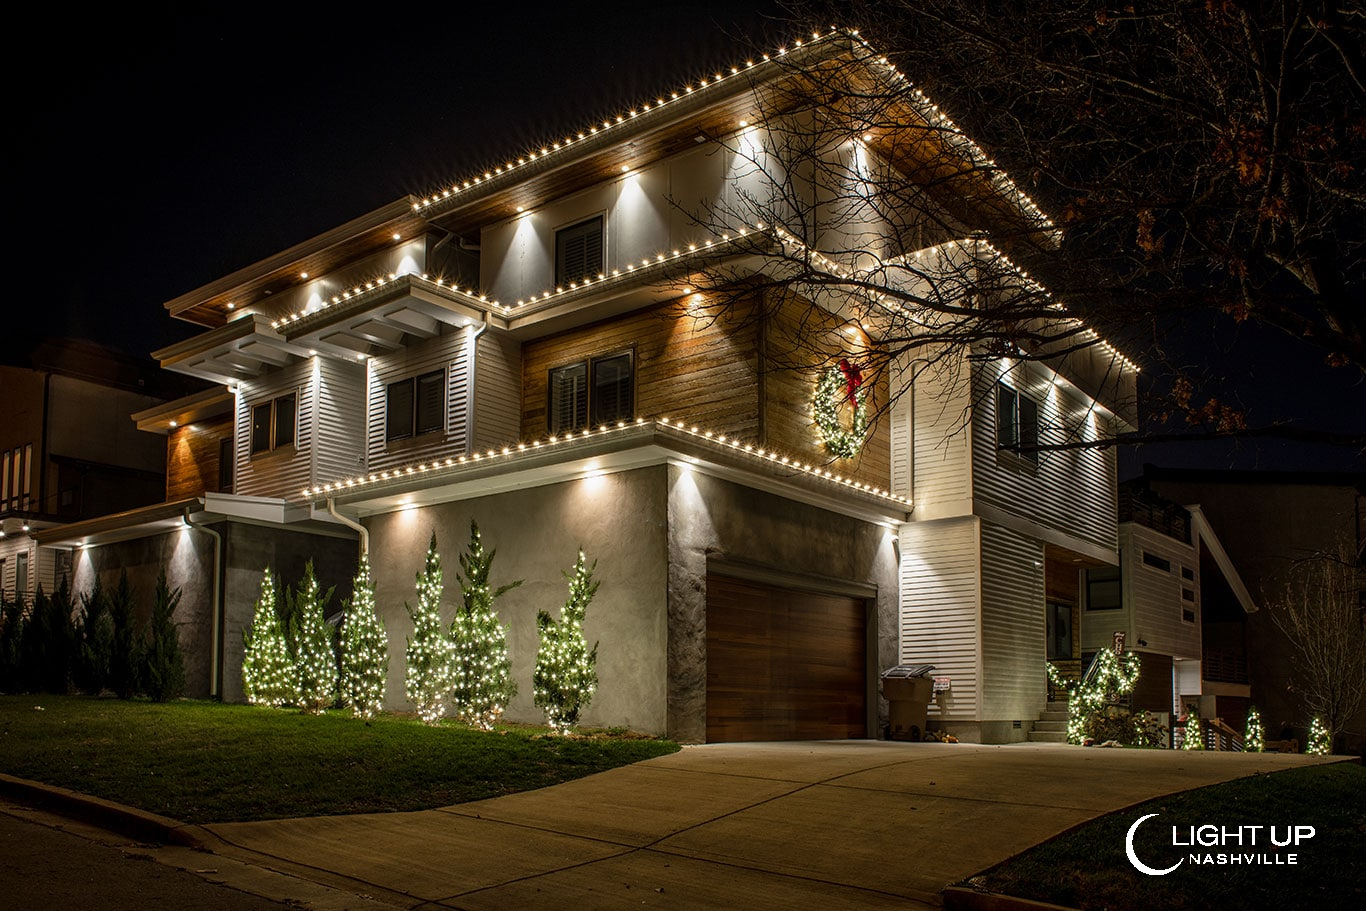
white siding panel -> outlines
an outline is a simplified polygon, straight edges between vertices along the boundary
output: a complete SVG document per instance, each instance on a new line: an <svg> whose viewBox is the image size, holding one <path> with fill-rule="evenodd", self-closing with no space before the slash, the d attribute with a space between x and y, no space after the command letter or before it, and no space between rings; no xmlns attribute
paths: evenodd
<svg viewBox="0 0 1366 911"><path fill-rule="evenodd" d="M912 442L913 410L912 403L913 393L909 392L900 396L893 405L890 413L891 429L890 437L891 453L891 489L896 495L910 498L912 494L913 461Z"/></svg>
<svg viewBox="0 0 1366 911"><path fill-rule="evenodd" d="M366 429L367 472L374 472L412 463L461 455L468 451L469 369L469 329L443 330L443 334L403 348L389 355L369 360ZM437 371L444 372L446 411L446 425L443 432L391 443L386 443L387 384L403 379Z"/></svg>
<svg viewBox="0 0 1366 911"><path fill-rule="evenodd" d="M241 382L237 396L235 437L236 469L234 492L240 495L300 499L302 489L311 484L312 450L315 429L314 358L310 358L255 380ZM251 453L251 410L253 406L290 393L297 393L297 418L295 446L255 455Z"/></svg>
<svg viewBox="0 0 1366 911"><path fill-rule="evenodd" d="M981 528L982 570L982 656L985 669L982 682L984 720L1034 720L1046 699L1046 645L1043 552L1042 543L1011 530L984 521Z"/></svg>
<svg viewBox="0 0 1366 911"><path fill-rule="evenodd" d="M365 435L365 393L366 369L363 365L340 360L319 358L317 377L317 429L315 438L317 445L313 447L314 460L313 485L323 484L358 475L366 470Z"/></svg>
<svg viewBox="0 0 1366 911"><path fill-rule="evenodd" d="M972 496L972 461L968 445L974 429L968 425L971 408L969 384L950 362L935 369L922 372L916 379L913 390L914 439L912 453L912 494L917 516L936 518L970 513Z"/></svg>
<svg viewBox="0 0 1366 911"><path fill-rule="evenodd" d="M514 443L519 439L521 418L521 355L519 342L509 336L488 329L478 338L474 367L473 402L473 447L477 450Z"/></svg>
<svg viewBox="0 0 1366 911"><path fill-rule="evenodd" d="M1112 551L1117 545L1116 461L1113 449L1081 448L1040 452L1036 464L1013 453L998 451L996 436L996 383L1004 376L1004 382L1039 404L1039 443L1051 444L1096 440L1104 421L1089 399L1070 386L1061 384L1050 370L1036 363L1005 364L998 360L974 369L972 456L973 496L982 502L1012 515Z"/></svg>
<svg viewBox="0 0 1366 911"><path fill-rule="evenodd" d="M1126 540L1124 546L1124 572L1129 573L1129 583L1126 587L1130 601L1133 626L1129 632L1128 647L1137 648L1139 639L1146 640L1145 650L1181 658L1199 659L1201 655L1201 638L1199 592L1199 563L1194 547L1141 525L1126 522ZM1184 583L1184 588L1193 591L1195 601L1187 602L1182 599L1181 566L1192 569L1196 578ZM1145 551L1171 562L1170 572L1146 564L1142 558ZM1183 608L1195 613L1194 623L1182 619Z"/></svg>
<svg viewBox="0 0 1366 911"><path fill-rule="evenodd" d="M978 520L969 517L928 522L911 522L901 528L900 604L901 622L900 661L904 663L929 663L936 666L935 675L951 676L951 689L944 700L943 711L932 702L931 715L942 720L977 720L980 716L979 581Z"/></svg>

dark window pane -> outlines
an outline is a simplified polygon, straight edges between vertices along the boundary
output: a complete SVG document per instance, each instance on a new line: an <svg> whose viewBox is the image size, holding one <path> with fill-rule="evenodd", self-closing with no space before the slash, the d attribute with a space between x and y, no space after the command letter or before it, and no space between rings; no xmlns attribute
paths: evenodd
<svg viewBox="0 0 1366 911"><path fill-rule="evenodd" d="M1052 659L1070 659L1072 655L1072 606L1067 604L1051 602L1047 606L1047 631L1048 637L1047 658Z"/></svg>
<svg viewBox="0 0 1366 911"><path fill-rule="evenodd" d="M632 355L628 353L594 361L592 365L592 426L629 419L633 412L633 396Z"/></svg>
<svg viewBox="0 0 1366 911"><path fill-rule="evenodd" d="M579 363L550 370L548 396L548 429L554 434L587 426L587 363Z"/></svg>
<svg viewBox="0 0 1366 911"><path fill-rule="evenodd" d="M417 377L416 382L416 434L422 434L438 432L444 429L444 408L445 404L444 387L444 373L440 370Z"/></svg>
<svg viewBox="0 0 1366 911"><path fill-rule="evenodd" d="M1144 551L1142 557L1144 564L1166 572L1171 572L1171 565L1170 561L1156 554Z"/></svg>
<svg viewBox="0 0 1366 911"><path fill-rule="evenodd" d="M1006 448L1015 446L1019 442L1017 418L1018 396L1014 390L1003 384L997 384L997 448Z"/></svg>
<svg viewBox="0 0 1366 911"><path fill-rule="evenodd" d="M271 425L272 405L269 401L252 407L251 453L268 452L271 447Z"/></svg>
<svg viewBox="0 0 1366 911"><path fill-rule="evenodd" d="M556 284L561 287L600 273L603 268L603 218L599 216L556 232Z"/></svg>
<svg viewBox="0 0 1366 911"><path fill-rule="evenodd" d="M278 448L287 445L292 445L295 441L296 413L296 394L290 394L274 400L275 412L274 418L275 424L274 447Z"/></svg>
<svg viewBox="0 0 1366 911"><path fill-rule="evenodd" d="M1023 395L1018 395L1018 424L1019 442L1022 448L1021 456L1034 461L1038 460L1038 451L1032 448L1038 445L1038 407L1034 401Z"/></svg>
<svg viewBox="0 0 1366 911"><path fill-rule="evenodd" d="M409 438L413 435L413 403L414 397L413 380L410 378L387 385L386 416L386 440L391 441Z"/></svg>
<svg viewBox="0 0 1366 911"><path fill-rule="evenodd" d="M1122 606L1122 592L1120 570L1116 567L1108 567L1103 569L1087 570L1087 610L1104 610L1117 609Z"/></svg>

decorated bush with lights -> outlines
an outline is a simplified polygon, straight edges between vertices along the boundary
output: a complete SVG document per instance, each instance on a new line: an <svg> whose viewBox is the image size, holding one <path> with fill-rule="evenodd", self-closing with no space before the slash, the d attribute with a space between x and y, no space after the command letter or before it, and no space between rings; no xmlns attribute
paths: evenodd
<svg viewBox="0 0 1366 911"><path fill-rule="evenodd" d="M1202 751L1206 749L1203 736L1202 725L1198 709L1192 704L1187 711L1185 735L1182 742L1182 750Z"/></svg>
<svg viewBox="0 0 1366 911"><path fill-rule="evenodd" d="M291 658L276 607L276 587L271 571L268 567L264 573L250 631L244 632L243 691L249 703L276 707L299 702L299 683L296 668Z"/></svg>
<svg viewBox="0 0 1366 911"><path fill-rule="evenodd" d="M415 629L407 641L405 693L421 719L428 724L438 724L445 711L445 700L452 687L452 659L450 642L440 617L440 601L443 591L443 575L434 532L430 540L423 570L416 575L417 605L415 609L405 604Z"/></svg>
<svg viewBox="0 0 1366 911"><path fill-rule="evenodd" d="M508 653L506 628L500 623L494 608L495 599L521 584L521 579L493 590L490 585L489 577L496 550L485 550L477 524L471 520L471 536L467 553L460 554L462 603L457 609L450 630L452 648L453 712L458 720L483 730L491 730L517 692Z"/></svg>
<svg viewBox="0 0 1366 911"><path fill-rule="evenodd" d="M1331 754L1331 733L1320 717L1314 717L1311 723L1306 751L1308 754L1324 756Z"/></svg>
<svg viewBox="0 0 1366 911"><path fill-rule="evenodd" d="M367 555L362 555L353 585L353 595L346 608L341 630L341 667L340 680L342 700L356 716L368 720L383 710L389 662L387 633L376 611L374 589Z"/></svg>
<svg viewBox="0 0 1366 911"><path fill-rule="evenodd" d="M556 621L545 611L539 611L537 619L540 641L533 678L535 705L545 711L547 723L556 733L567 733L573 729L595 693L597 682L596 664L597 644L588 649L582 626L588 605L595 595L600 584L592 579L596 564L588 567L584 553L580 549L574 570L564 574L569 581L569 597L562 610L560 621Z"/></svg>
<svg viewBox="0 0 1366 911"><path fill-rule="evenodd" d="M312 560L306 564L304 577L298 590L292 596L292 614L297 624L294 637L296 648L295 660L299 682L299 704L307 712L317 714L336 702L338 691L338 675L336 658L332 645L332 635L324 615L324 608L332 593L330 588L326 594L320 592Z"/></svg>
<svg viewBox="0 0 1366 911"><path fill-rule="evenodd" d="M1244 752L1263 752L1265 748L1264 730L1259 711L1255 706L1250 706L1248 711L1245 728L1243 748Z"/></svg>
<svg viewBox="0 0 1366 911"><path fill-rule="evenodd" d="M1118 648L1109 648L1098 653L1091 668L1081 681L1066 681L1052 664L1046 665L1049 678L1055 686L1065 689L1069 695L1067 738L1069 743L1082 744L1089 740L1114 740L1130 744L1146 743L1149 739L1147 719L1134 716L1119 703L1132 692L1140 672L1141 662L1137 654L1123 652Z"/></svg>

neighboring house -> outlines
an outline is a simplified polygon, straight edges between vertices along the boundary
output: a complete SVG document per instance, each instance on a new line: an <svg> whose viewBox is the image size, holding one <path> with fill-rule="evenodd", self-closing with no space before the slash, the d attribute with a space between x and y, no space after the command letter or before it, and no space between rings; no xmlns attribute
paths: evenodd
<svg viewBox="0 0 1366 911"><path fill-rule="evenodd" d="M1259 610L1237 569L1199 506L1183 507L1154 493L1143 478L1121 484L1119 496L1119 565L1088 570L1084 575L1080 617L1082 667L1101 649L1111 647L1116 633L1124 633L1126 649L1141 657L1141 671L1132 699L1133 708L1175 718L1190 704L1198 705L1202 719L1220 718L1241 733L1250 695L1245 631L1249 617Z"/></svg>
<svg viewBox="0 0 1366 911"><path fill-rule="evenodd" d="M159 401L157 393L166 385L167 375L144 363L91 342L63 339L44 342L34 353L28 366L0 365L0 592L6 599L29 601L40 587L50 594L63 579L69 580L71 566L69 550L40 548L34 536L44 528L156 501L163 492L165 464L155 438L139 433L127 420L128 413Z"/></svg>
<svg viewBox="0 0 1366 911"><path fill-rule="evenodd" d="M1077 606L1083 571L1117 563L1116 465L1112 450L1085 446L1132 424L1134 368L1105 345L1050 362L949 352L895 398L913 365L896 361L864 390L883 415L857 450L836 459L811 418L822 364L793 369L776 355L803 331L834 353L836 335L876 351L881 323L811 306L795 288L765 287L763 246L799 243L776 227L755 223L708 235L675 202L709 199L734 206L770 191L747 165L771 137L746 119L758 94L795 80L791 59L832 60L858 51L864 67L883 67L856 39L834 32L789 54L695 86L425 199L403 199L165 304L172 316L204 326L202 334L155 353L165 368L218 383L219 391L140 412L137 426L169 434L167 504L53 531L50 542L81 548L77 581L117 568L134 548L144 565L169 561L186 593L181 637L193 639L192 690L240 699L241 638L266 564L293 580L306 556L339 588L366 546L390 643L389 705L402 708L407 612L430 535L438 537L450 605L471 518L498 553L494 583L526 580L498 602L521 692L508 710L512 720L536 720L530 682L537 646L536 611L558 611L579 548L595 561L601 587L584 626L598 647L599 688L584 720L692 740L879 737L878 673L900 662L933 663L949 685L932 708L935 724L975 741L1021 741L1044 705L1048 605ZM1008 181L980 184L937 224L962 224L962 233L908 244L883 231L887 255L999 261L1000 254L970 239L972 218L1037 220ZM915 155L926 148L889 134L883 144L850 142L836 155ZM718 313L697 278L724 267L730 304ZM909 116L938 116L908 92ZM1078 448L1037 452L1032 445L1072 441Z"/></svg>
<svg viewBox="0 0 1366 911"><path fill-rule="evenodd" d="M1167 499L1194 505L1217 527L1230 559L1246 581L1248 589L1264 609L1246 618L1246 672L1251 702L1259 707L1269 738L1305 741L1310 718L1295 691L1293 651L1271 616L1295 563L1320 553L1335 553L1343 546L1360 554L1366 538L1366 473L1185 470L1145 466L1144 481ZM1366 711L1365 707L1348 726L1337 751L1361 753L1366 744ZM1206 636L1206 679L1221 666L1224 674L1238 674L1238 667L1225 664L1227 644L1215 644Z"/></svg>

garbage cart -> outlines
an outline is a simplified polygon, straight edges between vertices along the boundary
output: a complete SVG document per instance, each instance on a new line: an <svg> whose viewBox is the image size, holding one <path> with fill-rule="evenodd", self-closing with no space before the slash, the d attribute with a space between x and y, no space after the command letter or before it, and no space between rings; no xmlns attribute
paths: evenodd
<svg viewBox="0 0 1366 911"><path fill-rule="evenodd" d="M881 675L883 694L889 704L889 739L907 741L921 741L926 728L928 705L932 697L933 681L928 675L934 669L934 665L898 665L887 670Z"/></svg>

